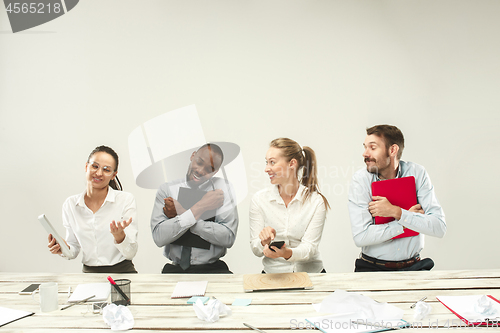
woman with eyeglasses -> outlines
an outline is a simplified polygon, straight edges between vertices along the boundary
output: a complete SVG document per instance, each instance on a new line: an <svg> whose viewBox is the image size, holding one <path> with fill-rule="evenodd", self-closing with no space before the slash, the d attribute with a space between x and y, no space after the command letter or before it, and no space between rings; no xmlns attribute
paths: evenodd
<svg viewBox="0 0 500 333"><path fill-rule="evenodd" d="M71 196L63 203L63 224L67 230L65 239L71 253L68 258L63 255L60 246L50 234L48 247L51 253L70 259L75 259L81 250L83 256L82 260L84 273L137 273L131 259L136 255L138 246L137 241L138 226L135 200L132 194L123 191L117 176L118 166L118 156L114 150L105 146L99 146L91 152L85 165L87 186L83 193Z"/></svg>

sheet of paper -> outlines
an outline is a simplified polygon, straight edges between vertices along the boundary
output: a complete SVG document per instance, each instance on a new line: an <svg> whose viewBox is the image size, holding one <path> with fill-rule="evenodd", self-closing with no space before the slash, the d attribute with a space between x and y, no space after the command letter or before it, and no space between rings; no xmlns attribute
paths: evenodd
<svg viewBox="0 0 500 333"><path fill-rule="evenodd" d="M499 303L491 299L492 306L495 311L496 309L496 316L491 316L485 315L480 313L475 310L475 306L480 298L485 295L468 295L466 296L436 296L437 299L450 309L460 316L464 318L471 323L476 322L483 322L487 320L487 319L496 321L500 320L497 316L500 314L500 303Z"/></svg>
<svg viewBox="0 0 500 333"><path fill-rule="evenodd" d="M182 298L196 296L204 296L208 283L208 281L181 281L177 283L175 288L172 294L171 298Z"/></svg>
<svg viewBox="0 0 500 333"><path fill-rule="evenodd" d="M29 312L25 311L12 309L8 308L0 307L0 326L2 326L14 321L34 314L33 312Z"/></svg>
<svg viewBox="0 0 500 333"><path fill-rule="evenodd" d="M235 299L233 303L231 304L234 306L247 306L251 304L252 299Z"/></svg>
<svg viewBox="0 0 500 333"><path fill-rule="evenodd" d="M110 283L91 283L89 284L79 284L75 289L73 293L68 300L68 302L77 302L82 300L90 296L95 295L95 297L89 300L90 302L95 301L107 301L110 294L111 287Z"/></svg>
<svg viewBox="0 0 500 333"><path fill-rule="evenodd" d="M203 304L206 304L208 302L209 298L210 297L204 297L194 296L189 299L188 298L187 304L192 304L197 303L195 302L199 299L201 300Z"/></svg>

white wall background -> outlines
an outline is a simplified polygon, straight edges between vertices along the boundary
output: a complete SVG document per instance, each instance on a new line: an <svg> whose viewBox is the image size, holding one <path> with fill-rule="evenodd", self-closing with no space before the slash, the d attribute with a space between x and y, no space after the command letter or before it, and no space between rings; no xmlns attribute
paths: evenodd
<svg viewBox="0 0 500 333"><path fill-rule="evenodd" d="M319 160L322 189L332 205L320 248L328 272L350 272L359 250L352 241L347 206L348 185L353 172L364 165L361 156L366 126L383 123L397 124L407 139L403 158L426 166L446 215L449 230L444 239L427 238L423 256L433 257L437 269L469 269L497 267L499 223L495 209L500 184L497 172L500 160L497 148L500 102L500 2L463 0L311 1L279 0L173 1L85 0L63 17L27 31L13 34L5 11L0 8L0 206L1 216L0 271L81 272L80 257L70 262L48 253L45 232L35 217L45 212L63 233L60 209L65 198L85 190L84 164L89 152L101 143L113 147L121 157L119 176L126 190L135 194L139 211L139 251L134 261L140 273L158 273L166 260L152 240L149 222L155 191L137 188L131 171L127 142L129 133L148 119L191 103L197 106L207 140L235 142L241 147L248 175L249 194L239 207L240 225L236 243L225 258L234 273L259 273L262 265L249 249L248 207L251 195L269 183L262 169L268 142L283 135L315 149Z"/></svg>

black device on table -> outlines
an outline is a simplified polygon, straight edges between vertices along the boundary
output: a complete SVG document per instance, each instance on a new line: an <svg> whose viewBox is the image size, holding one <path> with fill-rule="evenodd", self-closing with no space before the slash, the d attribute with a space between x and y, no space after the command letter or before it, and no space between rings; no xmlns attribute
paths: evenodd
<svg viewBox="0 0 500 333"><path fill-rule="evenodd" d="M38 289L40 284L32 284L30 285L18 293L21 295L27 295L31 294L36 290Z"/></svg>

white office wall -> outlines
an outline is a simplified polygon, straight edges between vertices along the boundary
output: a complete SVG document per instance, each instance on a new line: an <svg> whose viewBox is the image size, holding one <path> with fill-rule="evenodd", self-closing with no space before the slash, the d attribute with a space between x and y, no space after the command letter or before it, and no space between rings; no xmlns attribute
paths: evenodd
<svg viewBox="0 0 500 333"><path fill-rule="evenodd" d="M137 188L132 175L127 144L129 132L146 121L171 110L196 103L207 140L235 142L241 147L247 172L249 194L239 207L240 225L236 242L225 258L234 273L260 272L262 265L249 249L248 209L251 196L269 183L263 171L268 142L285 135L317 150L322 188L331 205L320 249L328 272L351 272L359 250L352 241L347 206L348 183L354 171L364 166L361 156L366 126L383 123L395 124L405 133L406 145L403 158L426 166L446 215L449 230L444 239L427 238L423 256L433 257L437 269L487 268L496 265L500 228L496 216L499 183L497 171L500 160L497 152L500 100L499 1L428 0L304 1L285 0L168 1L85 0L63 17L35 28L13 35L5 10L0 9L0 91L1 213L0 271L80 272L80 257L69 262L47 252L46 234L35 218L45 212L63 233L60 209L65 198L85 190L84 166L88 153L99 144L111 145L121 156L119 175L125 189L135 195L139 211L139 251L134 261L140 273L158 273L166 260L151 238L149 222L155 191Z"/></svg>

